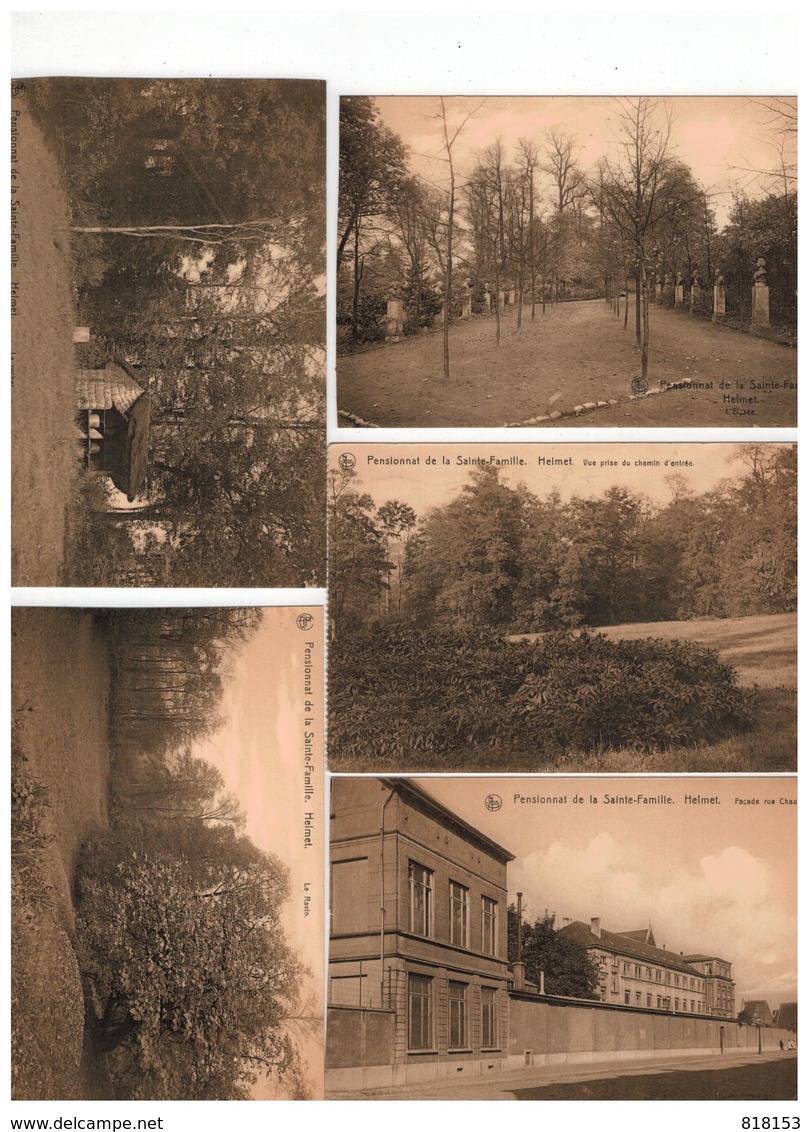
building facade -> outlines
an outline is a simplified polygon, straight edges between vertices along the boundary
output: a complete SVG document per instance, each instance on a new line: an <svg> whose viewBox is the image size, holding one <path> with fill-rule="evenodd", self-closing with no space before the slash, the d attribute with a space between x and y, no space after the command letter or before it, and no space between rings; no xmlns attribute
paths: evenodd
<svg viewBox="0 0 809 1132"><path fill-rule="evenodd" d="M610 1004L688 1014L735 1017L731 964L718 958L698 955L688 956L657 946L652 928L613 933L602 928L600 918L592 918L589 924L579 921L563 924L560 933L579 942L598 962L601 970L600 999Z"/></svg>
<svg viewBox="0 0 809 1132"><path fill-rule="evenodd" d="M331 833L331 911L329 970L329 1029L335 1040L327 1054L333 1084L345 1086L356 1067L368 1063L370 1033L376 1045L389 1043L390 1064L371 1076L373 1080L400 1083L503 1069L507 1050L508 993L506 868L513 855L448 810L412 782L401 779L337 778L332 780Z"/></svg>

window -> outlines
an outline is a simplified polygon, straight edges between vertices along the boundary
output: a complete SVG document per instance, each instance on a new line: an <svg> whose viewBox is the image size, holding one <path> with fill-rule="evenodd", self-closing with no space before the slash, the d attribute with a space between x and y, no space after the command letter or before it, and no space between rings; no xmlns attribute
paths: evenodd
<svg viewBox="0 0 809 1132"><path fill-rule="evenodd" d="M691 1000L691 1012L695 1012L695 1000Z"/></svg>
<svg viewBox="0 0 809 1132"><path fill-rule="evenodd" d="M641 976L641 966L639 965L635 965L635 976L638 978L642 977Z"/></svg>
<svg viewBox="0 0 809 1132"><path fill-rule="evenodd" d="M637 991L635 994L636 1005L640 1007L641 1001L641 992Z"/></svg>
<svg viewBox="0 0 809 1132"><path fill-rule="evenodd" d="M662 1001L660 995L656 995L656 1004L657 1010L661 1008Z"/></svg>
<svg viewBox="0 0 809 1132"><path fill-rule="evenodd" d="M482 1048L496 1048L498 1044L497 1016L496 1011L496 992L494 988L483 986L481 990L482 1010Z"/></svg>
<svg viewBox="0 0 809 1132"><path fill-rule="evenodd" d="M674 1002L674 1007L675 1011L679 1011L679 1004L680 1002L679 997L675 997Z"/></svg>
<svg viewBox="0 0 809 1132"><path fill-rule="evenodd" d="M657 982L661 982L662 980L662 973L659 969L655 969L655 977Z"/></svg>
<svg viewBox="0 0 809 1132"><path fill-rule="evenodd" d="M482 896L482 951L486 954L495 956L497 952L497 902L486 896Z"/></svg>
<svg viewBox="0 0 809 1132"><path fill-rule="evenodd" d="M646 978L650 980L652 976L652 972L651 968L648 967L645 969L646 973Z"/></svg>
<svg viewBox="0 0 809 1132"><path fill-rule="evenodd" d="M409 870L410 912L410 930L424 936L430 936L432 927L432 872L420 865L410 861Z"/></svg>
<svg viewBox="0 0 809 1132"><path fill-rule="evenodd" d="M426 976L409 973L408 980L408 1048L414 1050L430 1049L432 1045L432 979Z"/></svg>
<svg viewBox="0 0 809 1132"><path fill-rule="evenodd" d="M627 1005L631 1004L630 1003L630 994L629 990L625 990L624 993L624 1003Z"/></svg>
<svg viewBox="0 0 809 1132"><path fill-rule="evenodd" d="M469 889L455 882L451 881L449 886L450 902L450 942L460 947L468 947L469 905Z"/></svg>
<svg viewBox="0 0 809 1132"><path fill-rule="evenodd" d="M611 982L611 989L612 993L618 993L618 978L613 975Z"/></svg>
<svg viewBox="0 0 809 1132"><path fill-rule="evenodd" d="M628 962L624 962L623 967L623 971L624 975L629 975L631 970L630 965Z"/></svg>
<svg viewBox="0 0 809 1132"><path fill-rule="evenodd" d="M674 978L674 984L677 986L681 985L680 984L680 979L679 975L675 975Z"/></svg>
<svg viewBox="0 0 809 1132"><path fill-rule="evenodd" d="M646 998L646 1004L647 1008L651 1008L652 1002L652 995L649 993L647 993Z"/></svg>
<svg viewBox="0 0 809 1132"><path fill-rule="evenodd" d="M467 1012L466 1005L467 985L459 982L449 981L449 1048L464 1048L467 1044Z"/></svg>

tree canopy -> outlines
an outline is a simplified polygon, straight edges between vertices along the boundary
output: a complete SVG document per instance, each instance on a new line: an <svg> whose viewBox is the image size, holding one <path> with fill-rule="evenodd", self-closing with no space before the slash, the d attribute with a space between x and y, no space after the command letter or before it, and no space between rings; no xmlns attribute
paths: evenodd
<svg viewBox="0 0 809 1132"><path fill-rule="evenodd" d="M555 925L555 916L546 912L532 921L523 917L521 958L525 966L526 979L540 985L540 971L544 974L545 994L597 1000L600 981L600 968L598 962L589 956L586 948L576 941L559 934ZM517 960L518 917L516 906L511 904L508 909L508 957L511 964Z"/></svg>

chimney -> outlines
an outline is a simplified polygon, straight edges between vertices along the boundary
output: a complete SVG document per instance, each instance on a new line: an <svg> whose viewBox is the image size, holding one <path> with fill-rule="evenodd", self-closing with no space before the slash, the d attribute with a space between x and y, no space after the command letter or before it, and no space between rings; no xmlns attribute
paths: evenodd
<svg viewBox="0 0 809 1132"><path fill-rule="evenodd" d="M564 927L569 925L572 921L570 917L564 917L562 922L562 926Z"/></svg>
<svg viewBox="0 0 809 1132"><path fill-rule="evenodd" d="M599 917L591 918L591 933L595 936L600 939L601 937L601 921Z"/></svg>

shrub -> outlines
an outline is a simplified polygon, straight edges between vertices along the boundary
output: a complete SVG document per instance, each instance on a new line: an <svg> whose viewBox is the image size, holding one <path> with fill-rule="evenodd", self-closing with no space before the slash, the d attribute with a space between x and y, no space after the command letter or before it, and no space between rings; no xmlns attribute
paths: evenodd
<svg viewBox="0 0 809 1132"><path fill-rule="evenodd" d="M420 755L444 753L487 744L495 753L526 749L562 760L567 752L624 748L649 749L713 741L750 726L748 706L731 668L721 663L715 651L688 641L610 641L602 634L554 632L534 642L510 643L494 634L434 632L388 627L365 637L336 642L331 651L329 748L332 759L371 761L392 769Z"/></svg>

